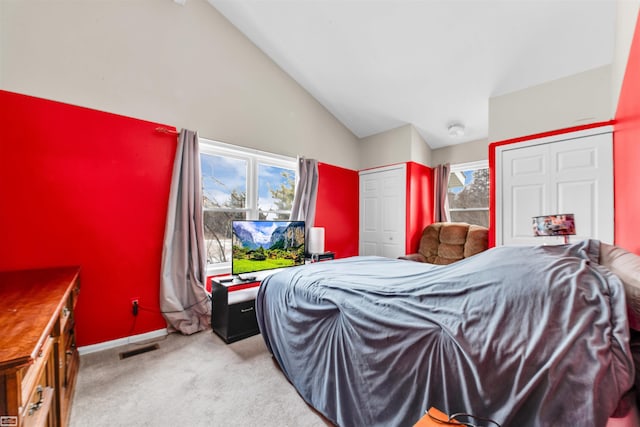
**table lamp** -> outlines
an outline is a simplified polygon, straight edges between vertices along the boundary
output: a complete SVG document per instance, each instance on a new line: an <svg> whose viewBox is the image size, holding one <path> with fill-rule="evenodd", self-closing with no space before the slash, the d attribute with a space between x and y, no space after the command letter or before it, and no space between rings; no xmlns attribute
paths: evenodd
<svg viewBox="0 0 640 427"><path fill-rule="evenodd" d="M574 214L557 214L553 215L533 216L533 230L534 236L563 236L565 245L569 243L569 235L576 235L576 231L574 218Z"/></svg>
<svg viewBox="0 0 640 427"><path fill-rule="evenodd" d="M324 247L325 231L324 227L311 227L309 232L308 253L313 255L314 254L321 254L325 252Z"/></svg>

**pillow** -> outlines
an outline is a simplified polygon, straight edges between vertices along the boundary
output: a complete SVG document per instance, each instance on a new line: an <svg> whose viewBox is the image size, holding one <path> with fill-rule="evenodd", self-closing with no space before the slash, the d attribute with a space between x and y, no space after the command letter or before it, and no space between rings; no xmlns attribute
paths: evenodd
<svg viewBox="0 0 640 427"><path fill-rule="evenodd" d="M600 264L606 267L620 279L624 285L627 303L627 308L630 327L640 331L640 256L627 251L620 247L600 242Z"/></svg>

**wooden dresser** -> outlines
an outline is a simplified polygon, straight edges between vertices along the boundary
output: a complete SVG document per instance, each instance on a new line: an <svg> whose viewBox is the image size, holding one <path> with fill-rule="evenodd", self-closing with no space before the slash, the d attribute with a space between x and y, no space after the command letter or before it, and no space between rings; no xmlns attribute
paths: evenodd
<svg viewBox="0 0 640 427"><path fill-rule="evenodd" d="M74 326L74 309L79 291L79 267L61 267L45 269L0 272L0 426L67 426L79 363L79 356L75 345Z"/></svg>

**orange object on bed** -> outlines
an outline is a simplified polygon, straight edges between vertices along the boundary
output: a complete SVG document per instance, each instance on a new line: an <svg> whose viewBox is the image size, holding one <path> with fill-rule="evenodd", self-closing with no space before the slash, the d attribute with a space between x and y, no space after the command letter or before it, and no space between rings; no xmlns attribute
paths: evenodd
<svg viewBox="0 0 640 427"><path fill-rule="evenodd" d="M461 424L455 420L445 421L449 419L449 416L441 411L433 407L431 407L425 414L413 427L443 427L441 426L446 425ZM435 420L441 420L444 422L439 422Z"/></svg>

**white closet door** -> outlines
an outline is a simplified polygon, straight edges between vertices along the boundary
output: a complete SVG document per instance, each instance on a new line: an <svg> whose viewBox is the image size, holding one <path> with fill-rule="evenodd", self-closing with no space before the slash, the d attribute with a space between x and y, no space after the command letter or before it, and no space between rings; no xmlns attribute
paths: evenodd
<svg viewBox="0 0 640 427"><path fill-rule="evenodd" d="M360 230L359 255L375 255L394 258L405 254L406 195L406 165L375 169L360 172Z"/></svg>
<svg viewBox="0 0 640 427"><path fill-rule="evenodd" d="M555 244L564 242L562 237L534 237L532 230L532 216L574 213L577 235L570 237L571 242L593 237L608 242L613 242L613 167L612 134L608 132L554 141L544 140L504 146L497 152L496 173L497 181L496 241L497 245Z"/></svg>
<svg viewBox="0 0 640 427"><path fill-rule="evenodd" d="M553 210L549 202L549 158L547 145L539 145L520 149L508 150L503 153L502 162L503 166L502 181L504 186L503 191L503 224L502 228L504 237L502 244L517 245L524 245L532 243L532 217L546 213L550 213Z"/></svg>
<svg viewBox="0 0 640 427"><path fill-rule="evenodd" d="M554 184L551 188L551 194L557 213L575 213L576 235L572 240L583 240L589 238L596 238L612 244L614 238L613 159L612 133L606 133L592 136L564 141L560 144L549 144L551 157Z"/></svg>

